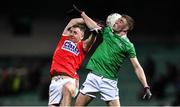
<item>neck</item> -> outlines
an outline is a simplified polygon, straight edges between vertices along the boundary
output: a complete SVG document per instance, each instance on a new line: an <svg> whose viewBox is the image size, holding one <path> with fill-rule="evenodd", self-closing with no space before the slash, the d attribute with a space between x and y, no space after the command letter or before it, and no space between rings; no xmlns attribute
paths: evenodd
<svg viewBox="0 0 180 107"><path fill-rule="evenodd" d="M127 35L125 34L123 35L120 36L122 37L127 37Z"/></svg>
<svg viewBox="0 0 180 107"><path fill-rule="evenodd" d="M113 32L116 34L121 37L127 37L127 34L122 32Z"/></svg>

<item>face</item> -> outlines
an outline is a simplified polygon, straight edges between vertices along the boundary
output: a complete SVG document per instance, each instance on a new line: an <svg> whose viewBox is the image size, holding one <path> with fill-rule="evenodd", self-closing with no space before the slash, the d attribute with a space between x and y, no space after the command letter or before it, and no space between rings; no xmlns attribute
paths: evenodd
<svg viewBox="0 0 180 107"><path fill-rule="evenodd" d="M127 20L126 19L122 17L123 18L119 18L115 23L113 27L113 30L118 33L120 33L122 30L127 29Z"/></svg>
<svg viewBox="0 0 180 107"><path fill-rule="evenodd" d="M74 28L72 28L74 27L70 28L69 33L69 40L70 40L75 43L76 43L83 39L84 34L85 33L81 31L78 27Z"/></svg>
<svg viewBox="0 0 180 107"><path fill-rule="evenodd" d="M128 28L129 30L128 26L127 26L118 33L121 35L126 35L128 32Z"/></svg>

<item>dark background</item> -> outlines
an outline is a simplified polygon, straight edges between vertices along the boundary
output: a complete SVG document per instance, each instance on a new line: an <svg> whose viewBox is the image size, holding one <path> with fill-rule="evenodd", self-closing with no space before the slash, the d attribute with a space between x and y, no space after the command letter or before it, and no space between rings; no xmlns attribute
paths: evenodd
<svg viewBox="0 0 180 107"><path fill-rule="evenodd" d="M1 15L11 15L14 13L16 14L22 12L31 14L33 18L39 17L44 18L65 18L65 12L71 8L73 3L77 4L79 7L86 11L86 13L92 17L98 18L104 20L105 20L106 16L113 12L117 12L127 14L131 16L135 19L136 23L135 31L133 32L144 33L155 34L159 34L159 36L175 36L175 33L179 33L179 23L180 25L179 16L179 10L180 8L178 4L179 4L177 0L65 0L41 1L35 0L15 1L8 0L4 1L1 1L0 8Z"/></svg>
<svg viewBox="0 0 180 107"><path fill-rule="evenodd" d="M134 18L135 22L135 26L132 32L130 32L128 36L135 46L139 61L144 69L153 94L153 99L149 102L142 101L140 97L143 91L143 89L134 73L129 60L126 61L120 71L119 84L121 103L124 106L148 106L146 105L154 106L165 105L163 106L174 105L180 105L180 76L179 72L180 50L180 11L179 0L51 0L47 1L37 0L5 0L0 2L0 105L4 105L8 106L15 105L19 106L22 105L47 105L48 101L48 88L50 81L50 77L49 72L51 63L51 59L62 32L67 23L73 17L66 14L67 11L72 8L72 4L75 3L78 7L86 12L92 18L103 20L105 21L107 16L112 13L117 12L121 14L126 14ZM83 68L78 71L80 78L80 86L86 77L87 73ZM99 99L94 101L89 105L106 105Z"/></svg>

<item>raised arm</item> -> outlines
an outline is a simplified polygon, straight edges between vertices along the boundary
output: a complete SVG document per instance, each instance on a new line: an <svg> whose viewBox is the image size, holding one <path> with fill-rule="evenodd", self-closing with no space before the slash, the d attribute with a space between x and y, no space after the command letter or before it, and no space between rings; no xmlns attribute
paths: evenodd
<svg viewBox="0 0 180 107"><path fill-rule="evenodd" d="M78 23L84 23L84 22L83 18L74 18L70 20L70 21L65 28L63 32L63 35L67 35L68 31L68 27L69 28L74 25Z"/></svg>
<svg viewBox="0 0 180 107"><path fill-rule="evenodd" d="M85 15L87 14L83 11L82 10L81 17L84 19L85 23L90 30L93 29L97 28L101 28L102 27L98 26L98 24L87 15Z"/></svg>
<svg viewBox="0 0 180 107"><path fill-rule="evenodd" d="M130 58L130 60L134 68L134 70L138 78L142 84L144 88L145 92L143 96L143 99L147 100L151 99L152 95L151 90L150 92L150 88L147 82L145 74L143 69L139 63L138 59L136 57L134 58Z"/></svg>
<svg viewBox="0 0 180 107"><path fill-rule="evenodd" d="M84 11L80 10L77 6L73 4L73 9L71 9L71 11L69 13L73 14L71 13L78 15L82 15L80 16L84 19L85 23L90 30L96 28L100 28L100 26L98 26L98 24L87 15Z"/></svg>
<svg viewBox="0 0 180 107"><path fill-rule="evenodd" d="M84 21L84 22L91 32L96 32L98 34L100 29L102 28L97 24L99 23L97 23L88 16L86 15L84 11L82 11L79 9L74 5L73 6L73 10L71 12L78 15L79 14L82 18ZM84 42L83 49L86 53L92 45L96 38L94 34L92 34L85 40L84 40L83 44Z"/></svg>
<svg viewBox="0 0 180 107"><path fill-rule="evenodd" d="M100 31L102 28L103 27L99 26L97 22L96 22L87 15L86 14L84 11L82 11L81 16L84 20L85 23L90 30L92 32L96 32L94 33L90 36L89 37L89 38L84 41L84 51L87 52L92 45L96 38L95 35L101 35Z"/></svg>

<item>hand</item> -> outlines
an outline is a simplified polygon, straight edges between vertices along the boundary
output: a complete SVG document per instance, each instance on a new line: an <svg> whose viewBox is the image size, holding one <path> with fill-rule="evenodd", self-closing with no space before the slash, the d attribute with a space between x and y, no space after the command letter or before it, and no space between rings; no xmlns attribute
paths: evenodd
<svg viewBox="0 0 180 107"><path fill-rule="evenodd" d="M80 10L80 8L79 10L75 4L73 4L73 8L68 11L67 12L68 15L80 16L83 11Z"/></svg>
<svg viewBox="0 0 180 107"><path fill-rule="evenodd" d="M152 96L152 94L149 87L145 87L144 90L145 92L142 98L144 100L150 100Z"/></svg>
<svg viewBox="0 0 180 107"><path fill-rule="evenodd" d="M91 33L95 35L103 33L102 32L102 31L101 27L97 28L94 28L90 30Z"/></svg>

